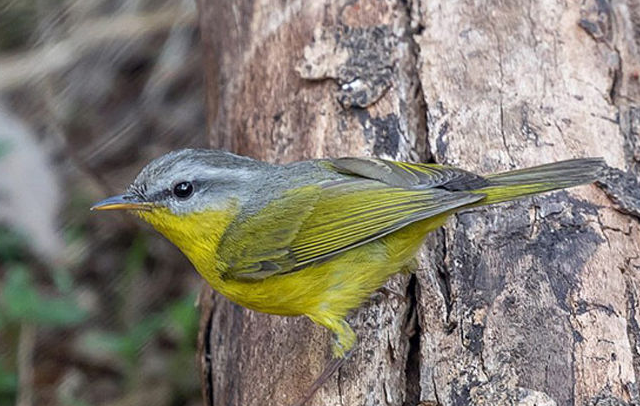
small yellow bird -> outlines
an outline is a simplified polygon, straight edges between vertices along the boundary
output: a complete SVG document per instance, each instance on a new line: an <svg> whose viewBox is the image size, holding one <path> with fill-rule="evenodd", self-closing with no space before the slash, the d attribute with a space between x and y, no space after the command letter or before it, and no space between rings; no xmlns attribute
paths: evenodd
<svg viewBox="0 0 640 406"><path fill-rule="evenodd" d="M318 159L283 165L275 165L217 150L187 149L168 153L147 165L124 194L103 200L91 208L96 210L131 209L177 246L212 287L236 303L257 311L288 316L304 315L333 332L336 337L333 347L334 357L341 358L354 344L356 336L345 320L348 312L360 305L391 276L410 263L429 232L441 226L448 216L462 209L496 203L595 181L605 165L601 158L576 159L485 176L444 165L408 163L371 158Z"/></svg>

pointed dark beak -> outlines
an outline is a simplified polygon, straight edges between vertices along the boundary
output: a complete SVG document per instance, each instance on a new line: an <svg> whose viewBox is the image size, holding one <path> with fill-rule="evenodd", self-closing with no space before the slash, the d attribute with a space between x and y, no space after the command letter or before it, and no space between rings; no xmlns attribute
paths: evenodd
<svg viewBox="0 0 640 406"><path fill-rule="evenodd" d="M143 201L137 197L132 195L128 195L119 195L107 198L93 205L89 210L151 210L154 205L153 203Z"/></svg>

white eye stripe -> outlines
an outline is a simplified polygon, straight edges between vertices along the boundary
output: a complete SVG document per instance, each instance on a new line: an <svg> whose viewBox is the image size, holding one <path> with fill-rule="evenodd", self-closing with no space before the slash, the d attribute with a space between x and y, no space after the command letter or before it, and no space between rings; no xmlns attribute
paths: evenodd
<svg viewBox="0 0 640 406"><path fill-rule="evenodd" d="M224 180L237 180L242 181L251 179L252 173L254 172L244 169L213 168L201 166L191 167L184 166L181 168L174 168L171 172L171 177L175 183L179 183L183 181L192 181Z"/></svg>
<svg viewBox="0 0 640 406"><path fill-rule="evenodd" d="M252 172L248 170L244 169L238 169L216 168L203 168L203 170L197 172L198 178L205 179L222 179L247 180L251 178Z"/></svg>

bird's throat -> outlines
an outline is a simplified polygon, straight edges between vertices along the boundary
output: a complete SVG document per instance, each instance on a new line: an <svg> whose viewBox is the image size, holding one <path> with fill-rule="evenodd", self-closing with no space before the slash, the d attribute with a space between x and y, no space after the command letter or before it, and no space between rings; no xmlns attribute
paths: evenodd
<svg viewBox="0 0 640 406"><path fill-rule="evenodd" d="M223 234L238 212L231 204L226 210L207 210L200 212L181 215L177 215L165 208L160 208L149 211L138 211L138 215L160 232L183 252L193 264L198 272L211 284L219 279L216 270L216 252Z"/></svg>

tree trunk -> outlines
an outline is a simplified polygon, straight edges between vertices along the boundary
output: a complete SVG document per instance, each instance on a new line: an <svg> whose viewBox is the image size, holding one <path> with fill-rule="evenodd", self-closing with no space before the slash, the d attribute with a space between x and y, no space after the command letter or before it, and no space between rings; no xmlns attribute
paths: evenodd
<svg viewBox="0 0 640 406"><path fill-rule="evenodd" d="M639 404L640 344L640 190L637 183L640 172L640 82L640 2L636 0L533 1L393 0L199 0L207 86L211 145L273 162L346 155L375 155L394 159L446 163L484 174L574 157L603 156L614 169L603 183L465 212L456 216L429 238L417 274L395 276L387 285L392 294L379 294L349 318L359 337L354 354L315 396L310 405L608 405ZM207 288L201 297L200 360L206 406L288 405L300 397L330 359L330 334L303 318L289 318L260 314L239 307Z"/></svg>

